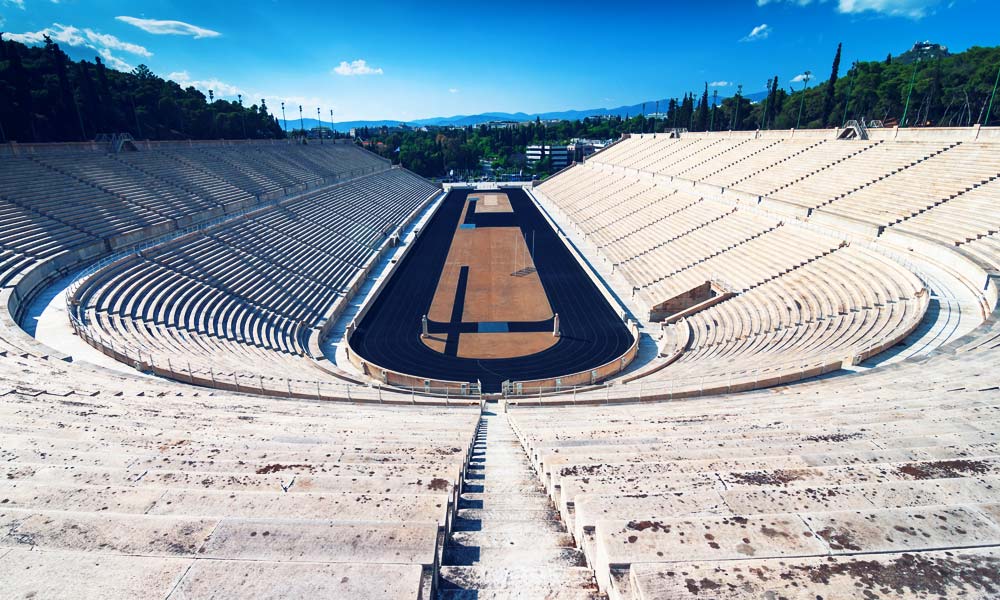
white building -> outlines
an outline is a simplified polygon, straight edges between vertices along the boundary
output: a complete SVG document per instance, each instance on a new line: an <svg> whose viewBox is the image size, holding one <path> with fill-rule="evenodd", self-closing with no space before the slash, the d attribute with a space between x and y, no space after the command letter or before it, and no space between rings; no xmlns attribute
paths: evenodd
<svg viewBox="0 0 1000 600"><path fill-rule="evenodd" d="M553 169L558 170L564 168L570 164L572 156L567 146L539 145L529 145L526 149L526 159L529 164L534 164L541 160L546 156L550 157Z"/></svg>

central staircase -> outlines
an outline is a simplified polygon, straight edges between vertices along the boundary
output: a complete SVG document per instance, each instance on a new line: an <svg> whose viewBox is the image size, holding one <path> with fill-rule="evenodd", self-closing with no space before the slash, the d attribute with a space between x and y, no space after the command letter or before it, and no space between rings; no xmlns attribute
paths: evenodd
<svg viewBox="0 0 1000 600"><path fill-rule="evenodd" d="M606 597L598 591L592 569L587 567L583 553L578 549L530 466L526 455L505 417L498 414L494 404L488 404L479 425L474 449L464 482L453 530L444 548L438 590L439 600L502 600L525 599L564 600L597 600Z"/></svg>

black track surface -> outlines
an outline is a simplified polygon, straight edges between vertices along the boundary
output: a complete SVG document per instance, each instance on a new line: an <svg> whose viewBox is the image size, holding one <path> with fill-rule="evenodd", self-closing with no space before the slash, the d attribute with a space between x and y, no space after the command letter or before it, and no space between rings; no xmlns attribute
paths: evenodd
<svg viewBox="0 0 1000 600"><path fill-rule="evenodd" d="M559 316L562 336L554 346L536 354L514 358L479 360L441 354L424 345L420 338L422 316L428 313L466 197L476 191L454 190L449 193L381 294L351 337L351 345L361 356L385 368L406 374L435 379L481 382L485 392L498 392L504 380L527 380L555 377L594 368L623 354L633 342L631 334L526 194L519 188L503 188L515 213L480 213L475 216L476 226L519 225L530 249L534 232L535 264L550 305ZM538 325L510 323L510 330L537 330Z"/></svg>

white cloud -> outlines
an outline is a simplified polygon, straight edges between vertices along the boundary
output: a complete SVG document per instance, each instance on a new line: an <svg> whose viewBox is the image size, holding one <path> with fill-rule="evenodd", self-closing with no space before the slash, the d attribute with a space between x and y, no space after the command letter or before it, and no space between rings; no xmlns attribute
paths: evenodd
<svg viewBox="0 0 1000 600"><path fill-rule="evenodd" d="M805 81L806 77L807 77L805 73L804 73L797 75L790 80L792 83L796 83ZM810 75L810 79L812 79L812 76Z"/></svg>
<svg viewBox="0 0 1000 600"><path fill-rule="evenodd" d="M298 106L303 106L304 118L315 118L316 107L320 105L322 117L329 120L329 109L338 110L338 106L316 97L309 97L255 90L246 90L236 85L220 80L216 77L211 77L200 79L193 79L187 70L168 73L165 78L173 81L185 88L192 86L201 91L207 96L208 90L212 90L216 98L236 99L238 94L242 94L245 105L259 104L261 99L265 100L270 113L281 118L281 103L286 102L286 114L289 121L298 120Z"/></svg>
<svg viewBox="0 0 1000 600"><path fill-rule="evenodd" d="M115 19L132 25L149 33L159 35L179 35L192 36L197 39L217 37L221 35L219 32L204 28L180 21L170 20L145 19L127 16L117 16Z"/></svg>
<svg viewBox="0 0 1000 600"><path fill-rule="evenodd" d="M769 25L765 23L753 28L749 34L740 40L743 42L751 42L765 39L770 36L771 29Z"/></svg>
<svg viewBox="0 0 1000 600"><path fill-rule="evenodd" d="M448 91L451 94L456 94L460 92L461 91L457 88L449 88Z"/></svg>
<svg viewBox="0 0 1000 600"><path fill-rule="evenodd" d="M900 16L915 19L920 19L926 16L934 6L940 4L941 0L836 0L837 5L836 10L842 14L856 14L870 12L888 16ZM825 3L831 0L757 0L757 6L785 3L800 6L806 6L816 3Z"/></svg>
<svg viewBox="0 0 1000 600"><path fill-rule="evenodd" d="M89 42L102 47L114 50L120 50L145 57L149 57L153 54L142 46L123 41L113 35L107 34L103 34L84 28L84 32Z"/></svg>
<svg viewBox="0 0 1000 600"><path fill-rule="evenodd" d="M794 4L801 6L806 6L812 4L814 0L757 0L757 5L762 6L783 2ZM824 0L818 0L822 2L826 0Z"/></svg>
<svg viewBox="0 0 1000 600"><path fill-rule="evenodd" d="M384 71L380 68L372 67L367 64L366 60L362 59L358 59L350 62L343 61L331 71L336 74L343 76L381 75Z"/></svg>
<svg viewBox="0 0 1000 600"><path fill-rule="evenodd" d="M725 81L713 81L708 84L709 87L729 87L733 85L733 82Z"/></svg>
<svg viewBox="0 0 1000 600"><path fill-rule="evenodd" d="M24 0L3 0L2 4L5 6L12 6L20 9L25 10Z"/></svg>
<svg viewBox="0 0 1000 600"><path fill-rule="evenodd" d="M847 14L855 14L870 11L891 16L901 16L913 19L920 19L927 15L930 10L939 3L939 0L838 0L838 11Z"/></svg>
<svg viewBox="0 0 1000 600"><path fill-rule="evenodd" d="M242 93L246 95L242 89L235 85L222 81L217 78L212 78L196 80L192 79L186 70L169 73L165 78L174 81L184 88L192 86L207 94L210 89L217 98L233 98Z"/></svg>
<svg viewBox="0 0 1000 600"><path fill-rule="evenodd" d="M94 31L88 28L80 29L76 27L53 23L53 25L38 31L30 32L7 34L7 39L26 44L40 44L44 42L44 37L48 36L57 43L75 47L85 47L93 50L106 61L111 68L122 71L129 71L133 69L132 65L115 55L112 51L122 51L144 57L149 57L153 54L143 46L121 40L115 36Z"/></svg>

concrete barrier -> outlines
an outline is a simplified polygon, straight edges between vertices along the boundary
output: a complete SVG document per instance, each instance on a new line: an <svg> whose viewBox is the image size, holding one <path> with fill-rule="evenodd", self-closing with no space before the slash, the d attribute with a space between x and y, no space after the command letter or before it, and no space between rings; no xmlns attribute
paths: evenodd
<svg viewBox="0 0 1000 600"><path fill-rule="evenodd" d="M506 395L528 395L563 391L569 388L592 385L605 380L625 370L637 356L640 336L639 329L635 323L630 323L629 327L633 338L633 342L624 354L608 362L590 369L562 376L541 379L509 382L506 387Z"/></svg>

